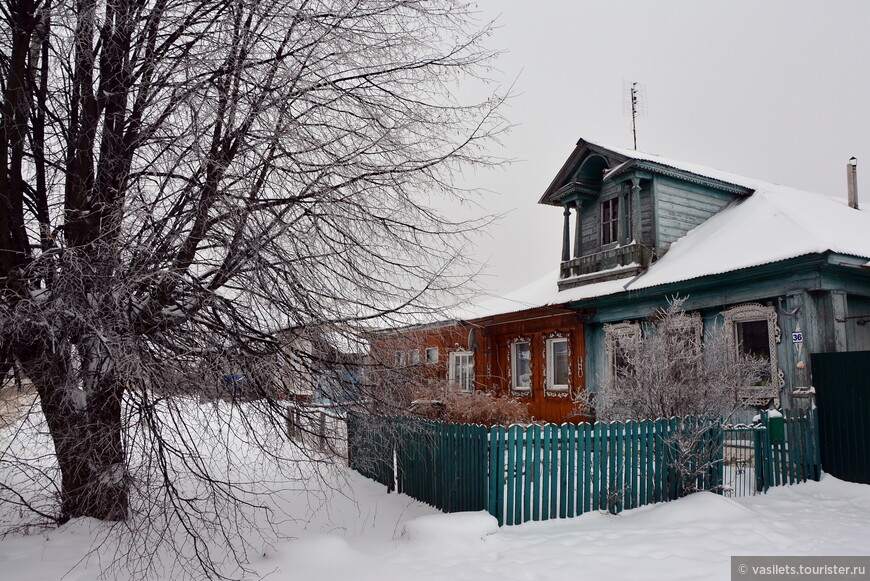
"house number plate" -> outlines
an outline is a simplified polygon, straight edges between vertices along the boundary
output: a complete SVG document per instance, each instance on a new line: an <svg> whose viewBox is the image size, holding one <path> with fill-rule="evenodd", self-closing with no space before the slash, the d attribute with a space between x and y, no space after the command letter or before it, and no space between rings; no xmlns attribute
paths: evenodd
<svg viewBox="0 0 870 581"><path fill-rule="evenodd" d="M796 344L798 343L802 343L803 341L803 333L801 332L794 332L790 335L792 336L792 342Z"/></svg>

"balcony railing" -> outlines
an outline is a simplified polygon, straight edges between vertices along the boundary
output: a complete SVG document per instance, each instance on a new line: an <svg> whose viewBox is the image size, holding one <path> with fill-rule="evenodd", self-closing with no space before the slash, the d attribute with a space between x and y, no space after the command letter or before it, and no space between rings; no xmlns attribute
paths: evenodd
<svg viewBox="0 0 870 581"><path fill-rule="evenodd" d="M559 289L567 288L604 280L620 278L638 273L649 265L651 254L649 247L633 243L561 262Z"/></svg>

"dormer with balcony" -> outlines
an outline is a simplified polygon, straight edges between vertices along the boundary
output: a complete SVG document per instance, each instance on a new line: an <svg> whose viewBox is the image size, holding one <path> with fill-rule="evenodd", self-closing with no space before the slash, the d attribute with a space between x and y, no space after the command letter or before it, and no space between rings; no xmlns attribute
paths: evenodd
<svg viewBox="0 0 870 581"><path fill-rule="evenodd" d="M587 284L635 276L665 254L672 243L737 199L752 194L750 188L693 172L656 157L629 150L602 147L582 139L538 203L563 208L563 236L559 288L563 290Z"/></svg>

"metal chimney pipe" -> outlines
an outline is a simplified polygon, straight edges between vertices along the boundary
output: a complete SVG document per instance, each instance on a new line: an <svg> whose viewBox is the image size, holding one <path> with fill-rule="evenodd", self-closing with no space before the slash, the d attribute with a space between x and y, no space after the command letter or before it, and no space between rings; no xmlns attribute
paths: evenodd
<svg viewBox="0 0 870 581"><path fill-rule="evenodd" d="M847 176L848 198L848 203L851 208L858 209L857 178L857 158L851 157L847 166Z"/></svg>

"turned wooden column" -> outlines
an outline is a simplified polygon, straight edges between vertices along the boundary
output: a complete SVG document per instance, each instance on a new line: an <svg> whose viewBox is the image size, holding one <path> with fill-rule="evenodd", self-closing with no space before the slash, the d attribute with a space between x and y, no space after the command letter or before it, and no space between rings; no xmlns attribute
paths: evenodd
<svg viewBox="0 0 870 581"><path fill-rule="evenodd" d="M562 256L561 258L562 262L566 262L570 260L570 206L565 205L563 214L564 218L563 229L563 235Z"/></svg>

